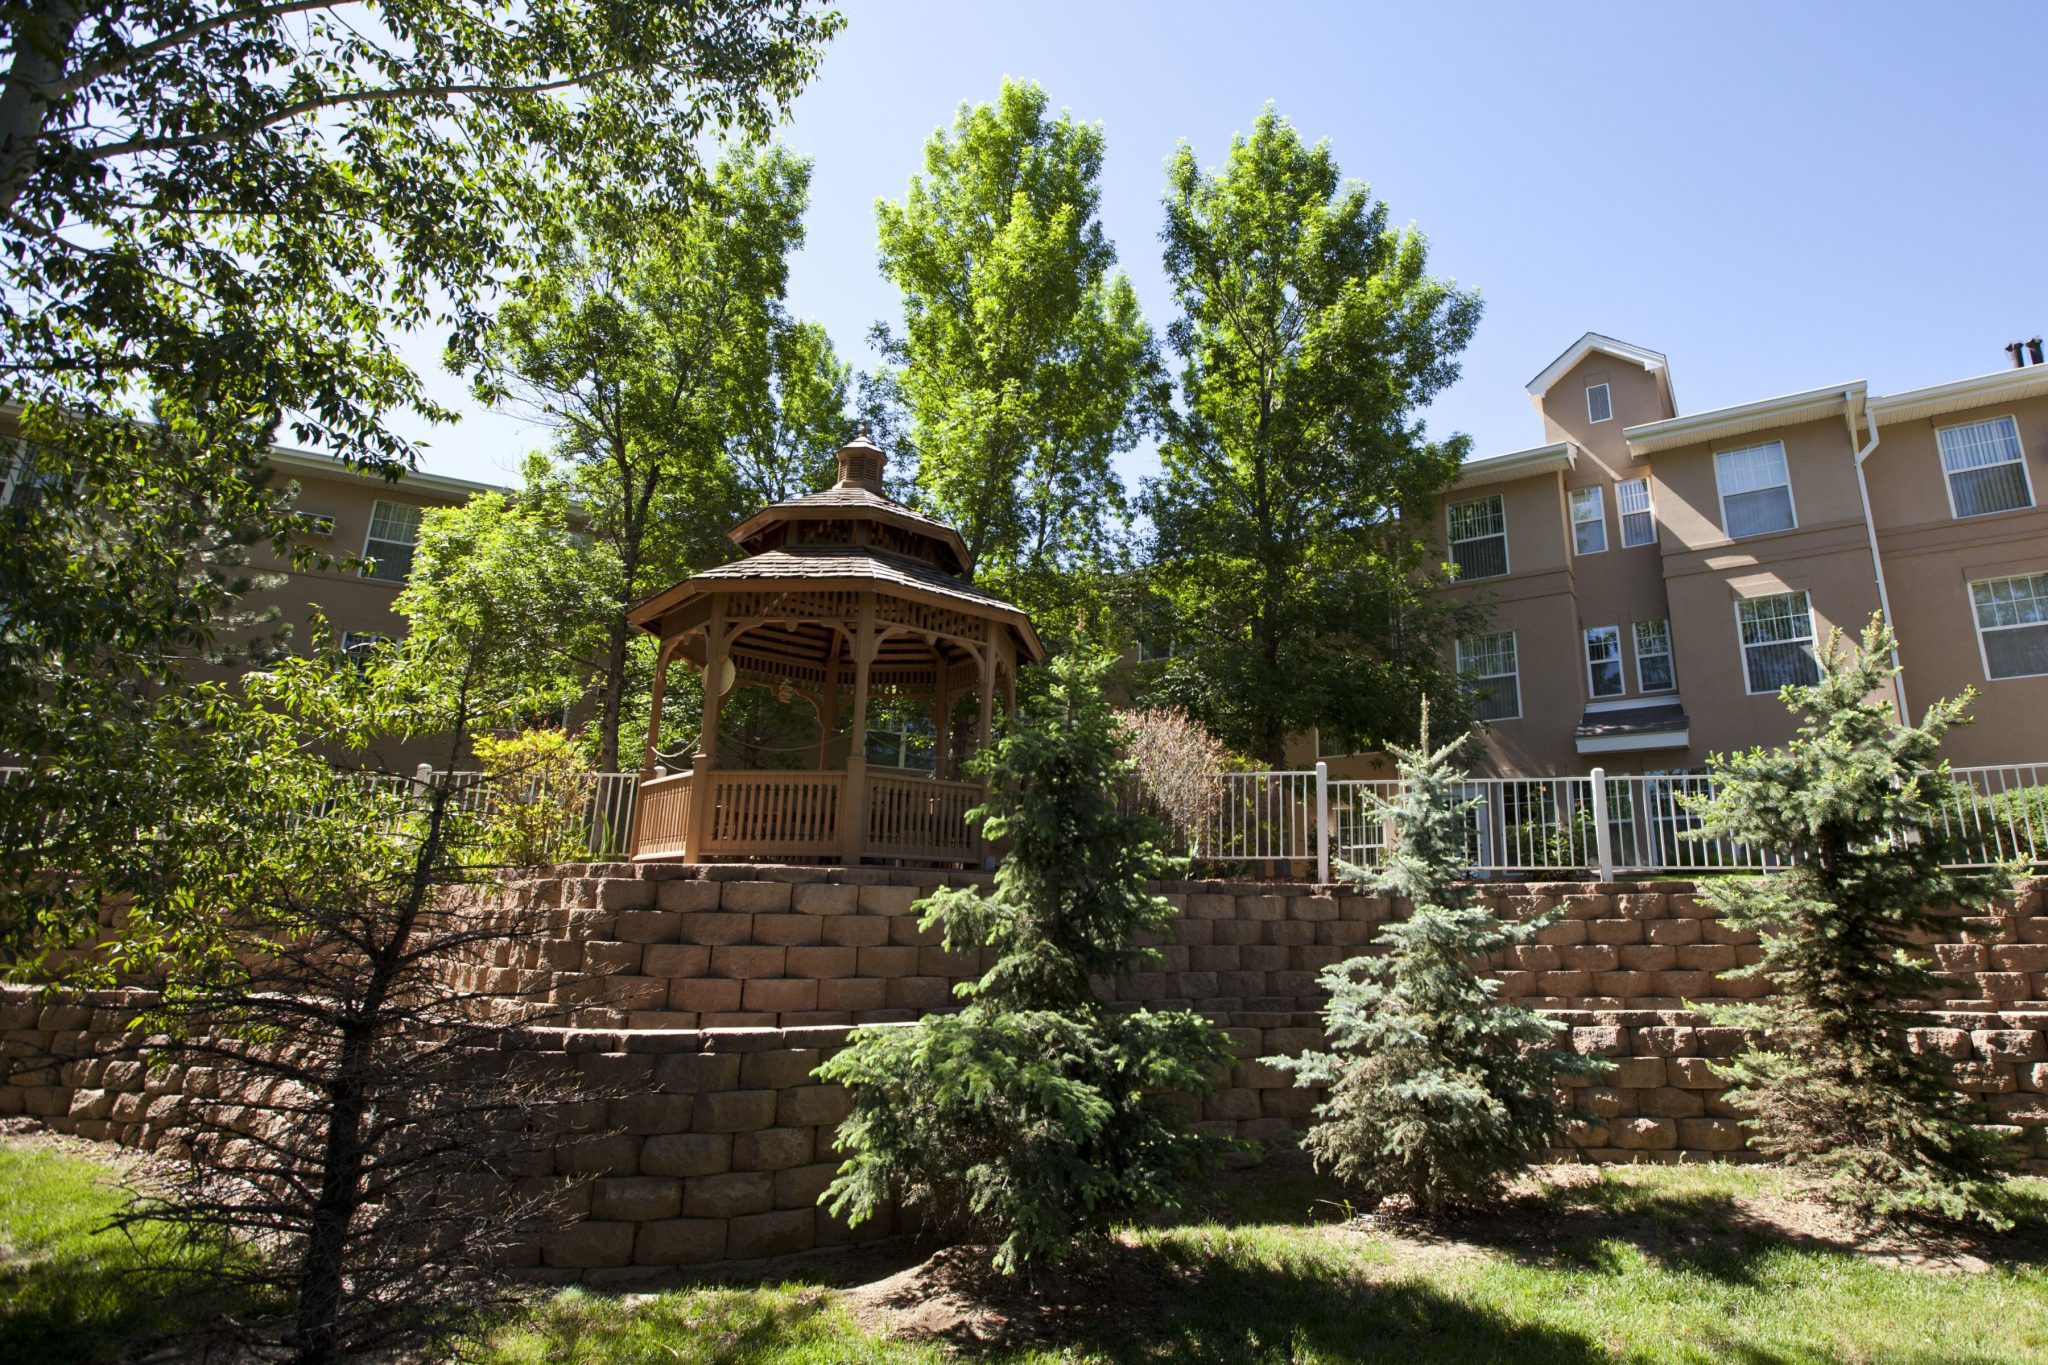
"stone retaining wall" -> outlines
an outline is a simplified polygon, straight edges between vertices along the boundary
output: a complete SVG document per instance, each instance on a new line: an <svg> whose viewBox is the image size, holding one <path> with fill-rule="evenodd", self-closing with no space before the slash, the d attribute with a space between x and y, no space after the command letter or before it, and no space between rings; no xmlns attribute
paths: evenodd
<svg viewBox="0 0 2048 1365"><path fill-rule="evenodd" d="M488 900L547 909L548 931L460 970L467 985L546 996L570 1007L573 1026L548 1035L558 1060L623 1095L574 1121L555 1144L551 1177L591 1177L573 1195L588 1218L531 1250L535 1274L604 1278L647 1267L749 1259L848 1240L849 1231L814 1206L835 1165L831 1139L846 1100L809 1074L857 1025L909 1020L952 1005L951 985L980 971L978 955L947 953L918 928L910 904L934 886L969 874L735 866L639 869L601 864L515 884ZM1753 998L1759 983L1724 974L1756 958L1754 940L1720 924L1687 883L1535 884L1484 888L1505 915L1562 905L1565 916L1494 965L1503 993L1548 1010L1569 1026L1572 1047L1616 1059L1612 1075L1578 1089L1573 1141L1591 1159L1668 1161L1740 1155L1741 1133L1708 1063L1740 1048L1740 1031L1707 1025L1686 1003ZM1256 1059L1319 1044L1317 970L1360 950L1397 909L1379 896L1285 884L1192 881L1161 887L1179 908L1157 969L1099 986L1113 1001L1198 1008L1226 1030L1237 1062L1193 1116L1207 1132L1269 1143L1291 1141L1317 1099ZM1934 954L1955 980L1918 1044L1959 1062L1959 1086L1984 1097L1987 1119L2025 1130L2031 1170L2048 1173L2048 916L2037 884L1996 915L1958 918ZM83 1136L149 1147L182 1093L205 1094L212 1080L104 1057L128 1021L119 996L56 1004L17 990L0 995L0 1050L17 1063L0 1092L0 1116L26 1114Z"/></svg>

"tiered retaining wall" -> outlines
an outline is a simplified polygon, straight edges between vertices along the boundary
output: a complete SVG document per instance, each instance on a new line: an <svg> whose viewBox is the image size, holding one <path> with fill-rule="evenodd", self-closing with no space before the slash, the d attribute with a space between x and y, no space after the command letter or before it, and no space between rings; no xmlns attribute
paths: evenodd
<svg viewBox="0 0 2048 1365"><path fill-rule="evenodd" d="M979 955L948 953L918 927L911 903L940 883L985 880L969 874L740 866L630 868L603 864L510 885L496 899L545 909L543 934L499 946L492 962L464 968L465 984L550 998L568 1008L573 1026L547 1035L559 1061L623 1096L577 1119L554 1145L552 1176L591 1176L572 1196L588 1218L532 1250L536 1273L602 1278L652 1267L750 1259L848 1240L849 1232L814 1204L834 1168L832 1133L845 1111L844 1095L809 1076L857 1024L905 1022L952 1005L951 986L980 972ZM1686 882L1524 884L1481 888L1503 914L1518 916L1561 905L1564 916L1493 965L1503 991L1567 1022L1573 1048L1615 1058L1613 1074L1579 1090L1574 1144L1595 1160L1676 1160L1740 1154L1741 1134L1708 1063L1741 1047L1740 1031L1704 1024L1686 1003L1753 998L1760 984L1725 975L1758 955L1752 937L1722 925ZM1116 1002L1198 1008L1227 1030L1237 1062L1196 1114L1203 1129L1235 1138L1284 1143L1304 1124L1317 1097L1256 1059L1319 1044L1317 971L1365 946L1397 907L1349 889L1221 881L1162 885L1178 910L1157 969L1099 985ZM1955 982L1919 1043L1959 1062L1959 1085L1984 1097L1988 1120L2025 1129L2031 1170L2048 1172L2048 920L2038 883L1997 914L1961 918L1933 951ZM86 1137L150 1146L184 1090L204 1095L212 1082L99 1056L127 1023L120 998L54 1004L17 990L0 998L0 1036L7 1054L57 1059L15 1072L0 1090L0 1115L25 1114Z"/></svg>

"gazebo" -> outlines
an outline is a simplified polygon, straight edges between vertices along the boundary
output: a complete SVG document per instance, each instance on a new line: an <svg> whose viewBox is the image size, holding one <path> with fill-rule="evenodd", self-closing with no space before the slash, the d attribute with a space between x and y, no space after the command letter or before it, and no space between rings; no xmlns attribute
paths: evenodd
<svg viewBox="0 0 2048 1365"><path fill-rule="evenodd" d="M1043 658L1044 649L1024 612L968 581L972 560L959 533L894 501L883 492L884 453L863 430L837 453L838 481L828 490L767 507L728 532L747 557L693 576L634 607L627 619L659 640L650 725L630 844L636 860L878 862L979 865L984 851L964 816L983 796L983 783L957 778L963 747L988 744L997 703L1014 710L1017 667ZM804 749L807 768L763 770L720 766L719 724L725 698L741 684L768 689L784 702L803 697L815 710L815 750ZM704 676L704 720L686 771L673 771L659 747L667 670L680 658ZM869 711L878 702L912 707L932 718L931 770L869 762ZM969 695L979 699L971 718L953 723Z"/></svg>

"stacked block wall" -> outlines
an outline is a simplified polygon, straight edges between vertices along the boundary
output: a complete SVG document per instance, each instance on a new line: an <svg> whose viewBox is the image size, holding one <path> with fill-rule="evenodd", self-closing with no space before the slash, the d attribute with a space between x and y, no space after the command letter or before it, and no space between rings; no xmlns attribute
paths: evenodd
<svg viewBox="0 0 2048 1365"><path fill-rule="evenodd" d="M931 887L969 874L734 866L702 868L589 866L510 885L492 897L545 909L546 931L458 970L467 984L550 997L567 1007L571 1026L546 1035L557 1059L621 1095L564 1128L543 1178L573 1179L583 1221L532 1250L535 1274L605 1278L652 1267L750 1259L848 1240L850 1232L814 1205L834 1166L832 1138L846 1098L809 1074L859 1024L903 1022L952 1006L951 985L980 971L978 957L948 953L918 928L910 905ZM1667 1160L1740 1156L1741 1133L1709 1063L1740 1049L1741 1032L1707 1024L1687 1003L1753 998L1760 983L1726 973L1756 959L1755 941L1720 922L1687 882L1518 884L1481 888L1505 915L1561 907L1563 917L1492 965L1504 993L1549 1011L1568 1027L1573 1048L1614 1058L1612 1075L1579 1088L1573 1143L1593 1160ZM1227 1031L1236 1062L1211 1096L1188 1106L1207 1132L1284 1143L1305 1124L1317 1098L1257 1059L1318 1045L1319 968L1362 950L1398 906L1351 890L1249 882L1187 882L1160 887L1178 909L1155 969L1098 986L1114 1002L1197 1008ZM1959 1062L1959 1085L1983 1096L1989 1119L2024 1130L2032 1170L2048 1171L2048 920L2038 884L1994 915L1958 918L1933 953L1954 981L1916 1043ZM92 1138L150 1147L183 1093L207 1094L212 1079L103 1055L121 1042L129 1011L119 995L58 1002L18 989L0 996L0 1045L11 1061L0 1110Z"/></svg>

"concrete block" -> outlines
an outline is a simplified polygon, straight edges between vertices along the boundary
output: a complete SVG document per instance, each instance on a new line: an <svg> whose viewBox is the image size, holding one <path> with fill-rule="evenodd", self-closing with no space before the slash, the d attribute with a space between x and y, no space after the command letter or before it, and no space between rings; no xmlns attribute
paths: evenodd
<svg viewBox="0 0 2048 1365"><path fill-rule="evenodd" d="M742 1011L758 1011L780 1014L818 1010L818 981L811 979L790 978L748 979L743 984L741 1007Z"/></svg>
<svg viewBox="0 0 2048 1365"><path fill-rule="evenodd" d="M754 1172L732 1172L689 1179L683 1182L683 1212L689 1217L722 1219L769 1211L773 1206L774 1194L773 1173L764 1171Z"/></svg>
<svg viewBox="0 0 2048 1365"><path fill-rule="evenodd" d="M797 1049L771 1049L748 1053L741 1060L738 1084L740 1088L751 1090L772 1090L813 1084L811 1074L823 1059L822 1050L813 1048Z"/></svg>
<svg viewBox="0 0 2048 1365"><path fill-rule="evenodd" d="M780 1210L731 1218L728 1228L726 1255L729 1260L750 1260L797 1253L811 1249L815 1244L815 1214L810 1208Z"/></svg>
<svg viewBox="0 0 2048 1365"><path fill-rule="evenodd" d="M648 1137L640 1153L640 1168L645 1174L681 1177L695 1177L725 1173L731 1169L733 1138L731 1134L672 1133Z"/></svg>
<svg viewBox="0 0 2048 1365"><path fill-rule="evenodd" d="M718 977L692 977L669 981L667 1000L670 1008L679 1011L703 1013L736 1011L740 1007L742 982Z"/></svg>
<svg viewBox="0 0 2048 1365"><path fill-rule="evenodd" d="M823 920L816 916L784 912L758 914L753 917L752 937L755 943L783 946L814 945L822 941Z"/></svg>
<svg viewBox="0 0 2048 1365"><path fill-rule="evenodd" d="M643 951L640 971L646 976L672 979L703 976L708 970L710 950L708 946L685 944L664 943L647 945Z"/></svg>
<svg viewBox="0 0 2048 1365"><path fill-rule="evenodd" d="M676 1266L706 1264L724 1259L726 1254L728 1221L722 1218L679 1218L639 1224L634 1243L633 1264L641 1266Z"/></svg>
<svg viewBox="0 0 2048 1365"><path fill-rule="evenodd" d="M735 1134L733 1149L733 1167L741 1171L778 1171L811 1163L816 1145L816 1129L808 1127L776 1127Z"/></svg>
<svg viewBox="0 0 2048 1365"><path fill-rule="evenodd" d="M678 931L682 942L711 946L722 946L748 943L751 939L752 915L714 911L682 914Z"/></svg>
<svg viewBox="0 0 2048 1365"><path fill-rule="evenodd" d="M676 1178L657 1176L603 1177L593 1182L591 1189L591 1215L592 1219L634 1222L675 1218L680 1211L682 1182Z"/></svg>
<svg viewBox="0 0 2048 1365"><path fill-rule="evenodd" d="M734 1133L758 1130L772 1126L776 1108L776 1091L767 1089L708 1092L699 1096L693 1119L693 1128L700 1133Z"/></svg>
<svg viewBox="0 0 2048 1365"><path fill-rule="evenodd" d="M543 1264L549 1267L567 1269L586 1269L623 1266L631 1264L637 1227L631 1222L583 1221L543 1234L541 1241Z"/></svg>
<svg viewBox="0 0 2048 1365"><path fill-rule="evenodd" d="M854 947L873 947L887 944L891 919L873 915L849 914L823 919L821 929L821 942L826 945Z"/></svg>
<svg viewBox="0 0 2048 1365"><path fill-rule="evenodd" d="M826 883L803 885L792 888L791 909L798 913L825 916L850 915L856 913L858 906L858 886Z"/></svg>

